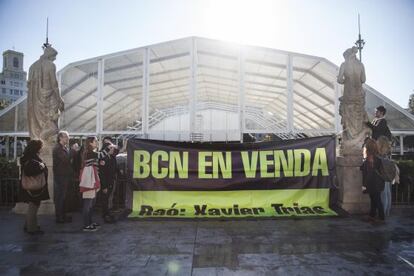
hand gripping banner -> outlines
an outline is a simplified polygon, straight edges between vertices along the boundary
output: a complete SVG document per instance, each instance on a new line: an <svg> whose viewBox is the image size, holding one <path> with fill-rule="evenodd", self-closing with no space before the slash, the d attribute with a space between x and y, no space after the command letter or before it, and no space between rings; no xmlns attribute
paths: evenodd
<svg viewBox="0 0 414 276"><path fill-rule="evenodd" d="M273 142L251 143L200 143L174 142L134 139L129 139L127 147L127 160L129 177L133 192L133 211L130 216L143 218L152 217L203 218L234 217L272 217L295 216L319 216L336 215L329 207L329 190L332 186L335 173L335 138L331 136Z"/></svg>

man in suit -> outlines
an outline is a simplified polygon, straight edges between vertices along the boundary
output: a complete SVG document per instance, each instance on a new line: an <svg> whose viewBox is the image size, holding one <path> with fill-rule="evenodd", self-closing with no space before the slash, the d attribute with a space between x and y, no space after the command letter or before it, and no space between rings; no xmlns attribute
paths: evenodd
<svg viewBox="0 0 414 276"><path fill-rule="evenodd" d="M55 209L56 223L60 223L71 222L71 217L65 215L65 201L68 187L70 184L73 176L73 172L71 162L71 156L70 151L68 147L69 143L69 135L67 131L60 131L57 136L57 143L53 150L53 162L54 184L54 197Z"/></svg>

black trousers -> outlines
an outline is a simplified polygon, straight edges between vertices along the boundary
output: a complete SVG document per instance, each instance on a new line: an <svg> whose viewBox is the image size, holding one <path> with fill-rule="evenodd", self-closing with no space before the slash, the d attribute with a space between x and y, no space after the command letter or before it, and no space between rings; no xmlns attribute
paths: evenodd
<svg viewBox="0 0 414 276"><path fill-rule="evenodd" d="M67 190L69 183L68 177L56 175L54 177L54 197L55 211L56 219L59 220L63 220L65 217L65 202L66 198Z"/></svg>
<svg viewBox="0 0 414 276"><path fill-rule="evenodd" d="M384 220L385 219L383 205L381 201L381 192L372 192L368 195L370 195L371 205L370 212L370 216L372 217L376 217L377 213L377 209L378 210L378 214L380 219Z"/></svg>
<svg viewBox="0 0 414 276"><path fill-rule="evenodd" d="M104 193L102 189L100 197L101 198L102 216L104 217L108 215L109 215L109 200L112 190L113 189L109 189L108 188L107 193Z"/></svg>

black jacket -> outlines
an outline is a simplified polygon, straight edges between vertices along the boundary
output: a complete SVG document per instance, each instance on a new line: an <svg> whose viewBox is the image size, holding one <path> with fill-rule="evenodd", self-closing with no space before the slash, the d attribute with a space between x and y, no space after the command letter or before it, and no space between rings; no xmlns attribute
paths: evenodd
<svg viewBox="0 0 414 276"><path fill-rule="evenodd" d="M390 131L387 125L387 122L385 118L374 118L374 119L370 124L368 121L367 126L371 128L372 132L372 137L375 141L376 140L381 136L384 136L391 140L392 136Z"/></svg>
<svg viewBox="0 0 414 276"><path fill-rule="evenodd" d="M73 174L72 166L71 161L72 155L71 157L71 152L69 149L65 149L60 143L57 143L54 148L53 151L53 172L55 176L71 178Z"/></svg>
<svg viewBox="0 0 414 276"><path fill-rule="evenodd" d="M363 186L367 188L366 189L368 193L373 193L382 192L384 189L385 183L383 179L381 178L380 174L382 170L381 167L382 166L381 161L378 157L374 157L374 163L373 167L370 166L368 161L364 159L363 163L360 168L362 172L363 180Z"/></svg>
<svg viewBox="0 0 414 276"><path fill-rule="evenodd" d="M99 176L101 184L101 188L104 189L112 189L117 175L117 164L116 155L117 155L119 151L114 149L114 153L107 156L99 162ZM103 149L108 147L107 143L103 145Z"/></svg>
<svg viewBox="0 0 414 276"><path fill-rule="evenodd" d="M44 173L46 181L46 185L42 189L35 191L28 192L22 188L21 179L20 183L19 202L34 202L38 204L40 201L49 199L48 186L47 182L48 176L48 170L46 166L42 168L39 163L44 163L36 154L34 157L28 158L23 156L20 160L21 168L21 177L23 172L27 176L35 176Z"/></svg>

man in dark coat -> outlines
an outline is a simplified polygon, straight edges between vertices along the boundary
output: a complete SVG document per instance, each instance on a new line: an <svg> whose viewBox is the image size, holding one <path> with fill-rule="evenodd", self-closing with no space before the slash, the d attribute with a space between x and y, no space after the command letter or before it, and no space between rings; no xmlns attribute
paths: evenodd
<svg viewBox="0 0 414 276"><path fill-rule="evenodd" d="M366 125L372 130L372 137L375 141L376 140L381 136L385 136L386 137L391 141L392 136L390 131L387 125L387 121L384 117L386 113L386 111L385 107L381 105L377 107L375 113L375 117L371 123L366 121Z"/></svg>
<svg viewBox="0 0 414 276"><path fill-rule="evenodd" d="M69 143L69 136L68 132L64 131L59 131L57 138L57 143L53 150L53 162L54 184L54 197L55 209L56 223L60 223L71 222L71 217L65 215L65 200L68 188L72 180L73 172L71 162L71 156L70 151L68 147Z"/></svg>
<svg viewBox="0 0 414 276"><path fill-rule="evenodd" d="M117 170L117 165L116 156L119 152L118 148L114 148L110 150L109 155L99 162L99 175L101 186L102 210L103 220L107 223L111 223L115 222L114 218L110 214L109 209L111 205L112 196L111 196L114 191L116 182ZM107 146L112 144L111 137L108 136L103 138L103 148L109 147Z"/></svg>

